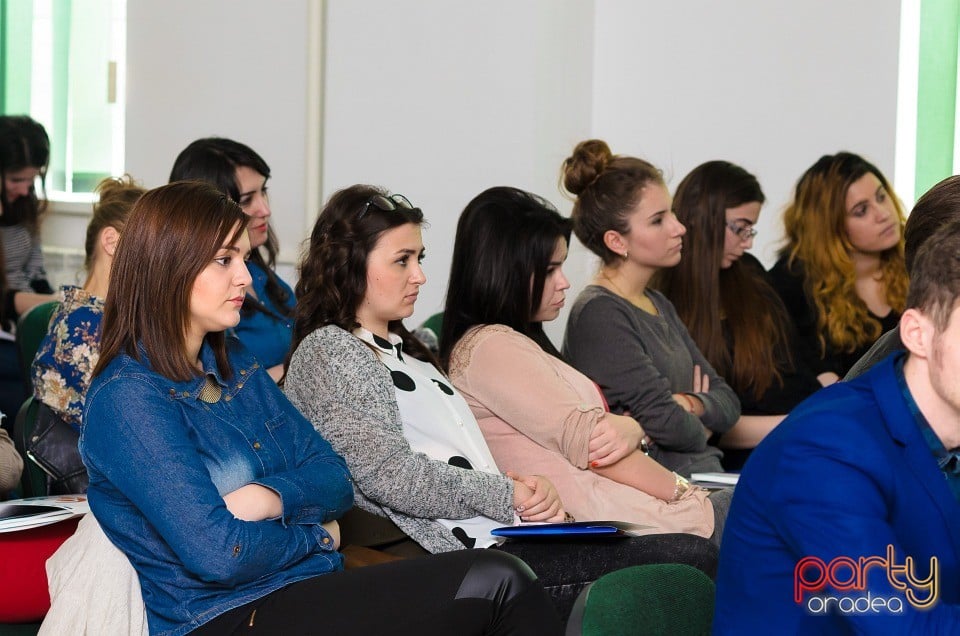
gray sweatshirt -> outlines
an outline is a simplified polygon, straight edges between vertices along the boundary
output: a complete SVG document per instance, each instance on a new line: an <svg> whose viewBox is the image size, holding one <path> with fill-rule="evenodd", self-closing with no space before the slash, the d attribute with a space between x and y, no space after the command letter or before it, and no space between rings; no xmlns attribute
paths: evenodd
<svg viewBox="0 0 960 636"><path fill-rule="evenodd" d="M670 302L659 292L652 290L646 292L660 315L651 315L603 287L590 285L580 293L571 310L563 342L563 355L575 367L600 385L612 412L621 413L628 411L642 426L655 443L650 455L666 467L686 476L692 472L719 471L721 452L707 443L703 425L719 434L728 431L740 417L740 405L737 396L701 354ZM687 412L674 401L672 393L691 393L703 402L705 410L702 418ZM710 378L709 392L693 393L693 365L698 365Z"/></svg>

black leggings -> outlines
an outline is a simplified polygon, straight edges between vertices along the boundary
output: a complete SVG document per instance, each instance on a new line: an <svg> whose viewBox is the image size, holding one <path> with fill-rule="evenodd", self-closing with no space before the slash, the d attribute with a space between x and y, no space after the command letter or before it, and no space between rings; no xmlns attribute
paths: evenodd
<svg viewBox="0 0 960 636"><path fill-rule="evenodd" d="M546 593L531 570L520 560L507 554L490 550L464 550L454 552L366 567L312 578L288 585L257 600L222 614L192 632L196 636L240 635L303 636L314 634L478 634L514 635L529 634L561 634L561 624Z"/></svg>
<svg viewBox="0 0 960 636"><path fill-rule="evenodd" d="M682 563L698 568L712 578L716 578L719 550L712 541L690 534L677 533L603 539L561 540L554 538L547 540L508 541L494 549L511 553L531 566L549 595L562 619L566 622L577 596L590 583L610 572L631 566L658 563Z"/></svg>

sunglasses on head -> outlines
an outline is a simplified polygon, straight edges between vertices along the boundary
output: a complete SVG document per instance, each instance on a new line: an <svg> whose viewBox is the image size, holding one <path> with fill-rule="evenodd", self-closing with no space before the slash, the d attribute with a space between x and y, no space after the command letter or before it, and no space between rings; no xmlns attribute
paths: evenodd
<svg viewBox="0 0 960 636"><path fill-rule="evenodd" d="M377 194L371 197L365 202L357 218L358 221L362 219L369 209L372 206L382 211L387 212L394 211L398 209L411 210L415 208L406 197L400 194L395 194L387 196Z"/></svg>

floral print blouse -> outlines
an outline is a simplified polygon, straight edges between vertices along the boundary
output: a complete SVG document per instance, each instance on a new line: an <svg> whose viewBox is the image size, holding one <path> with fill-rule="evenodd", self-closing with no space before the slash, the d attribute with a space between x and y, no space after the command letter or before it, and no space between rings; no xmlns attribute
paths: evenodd
<svg viewBox="0 0 960 636"><path fill-rule="evenodd" d="M76 286L63 286L63 302L53 315L47 334L42 341L32 366L34 396L55 411L76 430L80 430L84 399L90 383L92 373L99 359L101 324L104 306L103 300Z"/></svg>

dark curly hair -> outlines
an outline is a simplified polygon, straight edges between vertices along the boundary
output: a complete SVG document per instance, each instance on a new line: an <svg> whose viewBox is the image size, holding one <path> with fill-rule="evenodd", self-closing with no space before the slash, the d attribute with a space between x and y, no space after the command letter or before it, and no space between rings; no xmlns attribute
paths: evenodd
<svg viewBox="0 0 960 636"><path fill-rule="evenodd" d="M292 343L285 365L288 369L292 354L307 335L326 325L335 325L349 332L359 327L355 312L366 294L367 258L385 231L410 223L423 225L423 214L419 208L386 211L371 205L362 213L366 203L374 196L388 196L387 190L373 186L358 184L334 193L321 211L311 233L308 246L299 263L299 281L294 292L297 298ZM405 328L400 320L389 322L389 330L402 338L405 352L439 367L435 357Z"/></svg>

